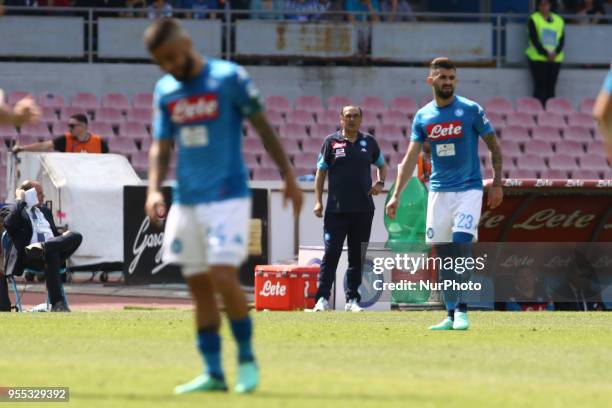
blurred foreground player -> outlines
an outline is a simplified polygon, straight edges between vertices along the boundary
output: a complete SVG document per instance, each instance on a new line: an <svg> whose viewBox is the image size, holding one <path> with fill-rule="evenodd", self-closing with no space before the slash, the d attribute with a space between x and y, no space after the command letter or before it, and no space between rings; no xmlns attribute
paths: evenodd
<svg viewBox="0 0 612 408"><path fill-rule="evenodd" d="M598 123L598 126L606 144L609 159L612 161L612 67L607 76L602 89L596 100L593 114Z"/></svg>
<svg viewBox="0 0 612 408"><path fill-rule="evenodd" d="M227 390L221 359L220 317L215 294L221 294L238 350L239 368L235 391L241 393L253 391L260 380L251 344L252 326L244 294L239 285L238 269L247 255L251 203L247 172L241 154L242 120L246 116L260 135L266 147L284 175L284 199L292 201L295 215L301 210L302 197L287 157L264 113L259 94L244 68L226 61L204 58L195 51L190 38L176 19L159 19L145 31L144 41L155 62L168 74L157 82L154 93L153 143L150 150L149 185L145 211L152 221L159 222L159 214L166 208L160 186L167 173L173 141L178 149L177 184L174 193L174 203L169 212L164 235L163 253L164 261L181 265L183 274L194 298L196 308L197 344L207 367L206 372L192 381L175 388L175 393Z"/></svg>
<svg viewBox="0 0 612 408"><path fill-rule="evenodd" d="M436 243L437 256L445 258L449 256L471 257L471 242L476 241L482 203L483 185L478 154L478 136L482 137L490 151L494 174L493 184L488 193L488 204L492 209L501 204L503 197L501 184L502 166L502 154L493 129L481 107L471 100L454 94L457 81L455 65L448 58L436 58L431 62L427 83L432 87L434 100L418 111L413 122L411 140L407 153L400 164L394 193L386 207L387 216L395 218L399 204L401 193L412 175L424 141L430 143L432 168L428 201L426 241L430 243ZM467 305L454 296L444 293L448 317L439 324L429 328L433 330L468 330ZM443 271L439 275L456 278L454 271ZM439 245L450 242L454 245Z"/></svg>
<svg viewBox="0 0 612 408"><path fill-rule="evenodd" d="M4 94L2 90L0 90L0 125L8 124L18 127L24 125L23 124L35 122L40 118L41 114L40 109L32 97L28 96L17 102L13 109L5 105L4 104Z"/></svg>

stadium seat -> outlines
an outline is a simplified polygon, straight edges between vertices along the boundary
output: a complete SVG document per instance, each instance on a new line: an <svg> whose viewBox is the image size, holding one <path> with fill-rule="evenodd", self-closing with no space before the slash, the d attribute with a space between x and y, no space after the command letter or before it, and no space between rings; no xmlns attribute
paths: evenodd
<svg viewBox="0 0 612 408"><path fill-rule="evenodd" d="M271 109L279 111L285 113L292 109L291 105L288 99L282 96L270 96L265 99L265 104L267 109Z"/></svg>
<svg viewBox="0 0 612 408"><path fill-rule="evenodd" d="M245 164L248 168L253 168L257 166L259 166L259 153L254 152L250 151L244 151L242 154Z"/></svg>
<svg viewBox="0 0 612 408"><path fill-rule="evenodd" d="M253 169L253 180L281 180L281 176L277 169L272 167L258 167Z"/></svg>
<svg viewBox="0 0 612 408"><path fill-rule="evenodd" d="M117 153L125 155L131 155L139 151L138 150L137 147L133 140L124 138L107 137L109 138L105 138L108 142L110 153Z"/></svg>
<svg viewBox="0 0 612 408"><path fill-rule="evenodd" d="M316 171L316 167L294 167L294 173L296 177L300 177L305 176L314 175Z"/></svg>
<svg viewBox="0 0 612 408"><path fill-rule="evenodd" d="M337 115L339 116L341 112L343 107L348 105L352 105L353 103L351 98L343 96L330 96L327 101L327 109L334 110L335 110Z"/></svg>
<svg viewBox="0 0 612 408"><path fill-rule="evenodd" d="M572 179L593 180L597 180L601 178L601 175L595 170L588 169L584 169L580 168L581 169L574 169L571 173L571 177Z"/></svg>
<svg viewBox="0 0 612 408"><path fill-rule="evenodd" d="M399 126L404 129L409 129L411 125L411 120L409 116L404 112L396 110L388 110L381 113L381 123L384 125L395 125Z"/></svg>
<svg viewBox="0 0 612 408"><path fill-rule="evenodd" d="M15 139L13 144L18 143L23 146L24 145L32 144L33 143L37 143L41 141L40 137L34 136L36 135L26 134L21 134L20 136Z"/></svg>
<svg viewBox="0 0 612 408"><path fill-rule="evenodd" d="M152 117L152 112L151 108L138 108L134 107L136 108L131 108L127 110L127 114L126 119L127 121L144 123L150 125Z"/></svg>
<svg viewBox="0 0 612 408"><path fill-rule="evenodd" d="M318 154L321 150L323 142L322 140L318 140L310 138L301 141L302 147L302 151L305 153L313 153L313 152Z"/></svg>
<svg viewBox="0 0 612 408"><path fill-rule="evenodd" d="M133 152L131 155L131 163L134 168L137 172L145 172L148 168L148 152L146 151L136 151L138 152Z"/></svg>
<svg viewBox="0 0 612 408"><path fill-rule="evenodd" d="M132 107L127 96L121 93L108 93L102 97L101 102L101 107L111 107L119 109L123 111L126 111Z"/></svg>
<svg viewBox="0 0 612 408"><path fill-rule="evenodd" d="M592 140L586 143L588 144L586 145L587 149L587 153L594 154L602 155L602 157L605 157L606 153L606 148L603 141L601 140Z"/></svg>
<svg viewBox="0 0 612 408"><path fill-rule="evenodd" d="M46 122L49 125L58 120L58 117L54 108L45 107L43 108L42 109L42 121Z"/></svg>
<svg viewBox="0 0 612 408"><path fill-rule="evenodd" d="M110 123L114 125L118 125L124 122L124 117L119 109L112 107L102 107L97 109L94 113L94 117L95 121L100 122L106 122Z"/></svg>
<svg viewBox="0 0 612 408"><path fill-rule="evenodd" d="M387 109L384 102L380 97L376 96L365 96L361 102L361 108L365 111L372 112L378 115L386 111Z"/></svg>
<svg viewBox="0 0 612 408"><path fill-rule="evenodd" d="M541 157L530 153L525 153L525 154L517 158L517 165L516 167L521 169L538 171L546 168L544 161Z"/></svg>
<svg viewBox="0 0 612 408"><path fill-rule="evenodd" d="M306 131L306 127L302 124L296 123L288 123L279 127L279 131L280 137L295 140L301 140L305 139L309 137Z"/></svg>
<svg viewBox="0 0 612 408"><path fill-rule="evenodd" d="M7 138L5 137L11 138L18 137L18 133L16 128L14 126L10 125L1 125L0 123L0 138Z"/></svg>
<svg viewBox="0 0 612 408"><path fill-rule="evenodd" d="M523 112L512 112L507 115L506 122L508 126L521 126L531 128L535 127L536 123L534 117L530 114ZM490 116L488 120L491 120Z"/></svg>
<svg viewBox="0 0 612 408"><path fill-rule="evenodd" d="M552 112L543 112L538 115L538 126L548 126L558 128L562 128L566 127L566 123L562 115L558 113Z"/></svg>
<svg viewBox="0 0 612 408"><path fill-rule="evenodd" d="M486 115L494 129L498 131L506 127L506 122L501 114L496 112L487 112ZM522 126L520 123L518 126Z"/></svg>
<svg viewBox="0 0 612 408"><path fill-rule="evenodd" d="M545 169L540 172L540 178L549 179L557 179L564 180L568 178L569 173L567 170L557 169Z"/></svg>
<svg viewBox="0 0 612 408"><path fill-rule="evenodd" d="M383 155L385 155L396 152L395 144L392 140L382 139L377 139L377 142L381 151L382 151Z"/></svg>
<svg viewBox="0 0 612 408"><path fill-rule="evenodd" d="M133 103L133 107L138 108L146 108L150 109L152 108L153 100L153 94L151 93L139 93L135 95L134 94Z"/></svg>
<svg viewBox="0 0 612 408"><path fill-rule="evenodd" d="M262 153L266 151L260 138L247 138L243 139L243 151L250 151L260 153Z"/></svg>
<svg viewBox="0 0 612 408"><path fill-rule="evenodd" d="M38 102L41 107L47 107L52 108L58 111L62 109L65 105L64 98L62 95L55 94L51 92L42 92L38 98Z"/></svg>
<svg viewBox="0 0 612 408"><path fill-rule="evenodd" d="M59 116L61 121L68 121L71 116L77 114L81 114L85 115L88 119L91 119L91 117L88 113L88 111L81 107L70 106L66 107L65 107L60 110L60 114Z"/></svg>
<svg viewBox="0 0 612 408"><path fill-rule="evenodd" d="M520 179L532 179L537 178L537 172L536 170L520 168L513 168L515 169L510 169L508 172L508 176L509 178Z"/></svg>
<svg viewBox="0 0 612 408"><path fill-rule="evenodd" d="M92 93L84 92L79 92L72 97L70 106L82 109L86 111L93 111L99 107L99 103L96 95Z"/></svg>
<svg viewBox="0 0 612 408"><path fill-rule="evenodd" d="M571 102L567 98L559 97L555 97L547 100L546 103L546 111L548 112L555 113L566 116L572 112L575 112Z"/></svg>
<svg viewBox="0 0 612 408"><path fill-rule="evenodd" d="M23 125L20 129L20 134L35 135L33 134L40 135L49 135L50 133L48 125L45 123L40 122L36 123L32 123Z"/></svg>
<svg viewBox="0 0 612 408"><path fill-rule="evenodd" d="M285 124L285 120L282 112L270 109L266 111L266 114L270 123L274 125L275 126L279 127L284 124Z"/></svg>
<svg viewBox="0 0 612 408"><path fill-rule="evenodd" d="M583 148L581 143L577 141L573 140L560 140L555 142L556 152L558 153L565 154L573 156L578 156L584 154Z"/></svg>
<svg viewBox="0 0 612 408"><path fill-rule="evenodd" d="M594 98L584 98L580 103L580 105L579 112L587 114L592 116L595 100Z"/></svg>
<svg viewBox="0 0 612 408"><path fill-rule="evenodd" d="M418 110L417 104L414 98L408 97L396 97L390 100L389 107L389 111L395 111L400 112L404 115L408 115L412 119Z"/></svg>
<svg viewBox="0 0 612 408"><path fill-rule="evenodd" d="M572 156L565 154L557 154L549 158L549 169L555 169L562 170L568 172L578 167L577 164L576 159Z"/></svg>
<svg viewBox="0 0 612 408"><path fill-rule="evenodd" d="M119 125L119 136L126 138L137 139L141 139L151 138L148 132L145 124L138 122L126 122Z"/></svg>
<svg viewBox="0 0 612 408"><path fill-rule="evenodd" d="M544 158L550 157L556 154L553 151L551 142L543 140L536 139L532 139L532 140L524 145L525 152L528 153L537 155Z"/></svg>
<svg viewBox="0 0 612 408"><path fill-rule="evenodd" d="M571 140L576 141L580 143L587 143L593 140L589 129L582 127L569 127L564 130L563 135L565 140Z"/></svg>
<svg viewBox="0 0 612 408"><path fill-rule="evenodd" d="M312 154L303 154L295 157L294 161L294 165L297 167L306 168L312 169L314 171L316 168L317 160L318 156L319 155L315 154L310 153Z"/></svg>
<svg viewBox="0 0 612 408"><path fill-rule="evenodd" d="M375 130L375 134L378 141L382 140L382 139L394 141L404 140L405 138L401 129L400 126L392 124L384 124L386 125L378 126Z"/></svg>
<svg viewBox="0 0 612 408"><path fill-rule="evenodd" d="M595 128L596 124L592 114L583 113L579 112L573 112L568 115L568 125L575 127L583 127L591 129L591 128Z"/></svg>
<svg viewBox="0 0 612 408"><path fill-rule="evenodd" d="M539 126L534 128L532 134L532 140L538 140L545 141L551 143L555 143L561 139L561 135L558 129L553 127L545 126Z"/></svg>
<svg viewBox="0 0 612 408"><path fill-rule="evenodd" d="M334 110L330 109L328 109L322 113L323 114L317 117L317 122L320 124L326 124L332 126L333 126L337 129L339 128L340 124L340 115L339 111Z"/></svg>
<svg viewBox="0 0 612 408"><path fill-rule="evenodd" d="M504 128L502 134L502 140L512 140L519 143L528 142L531 140L527 128L519 126L509 126Z"/></svg>
<svg viewBox="0 0 612 408"><path fill-rule="evenodd" d="M533 97L522 97L516 99L516 112L525 113L535 116L544 111L541 102L537 99Z"/></svg>
<svg viewBox="0 0 612 408"><path fill-rule="evenodd" d="M301 96L296 99L295 104L295 110L303 110L311 113L317 115L323 112L325 109L320 98L316 96Z"/></svg>
<svg viewBox="0 0 612 408"><path fill-rule="evenodd" d="M315 124L314 116L310 112L302 110L292 110L287 113L286 120L287 123L293 123L302 125L306 126L310 126Z"/></svg>
<svg viewBox="0 0 612 408"><path fill-rule="evenodd" d="M20 100L29 95L31 95L31 93L26 91L12 91L11 93L10 91L6 97L7 100L6 103L12 106L14 105Z"/></svg>
<svg viewBox="0 0 612 408"><path fill-rule="evenodd" d="M150 137L146 137L148 138L145 138L140 141L140 150L143 151L148 152L150 148L152 143L152 138Z"/></svg>
<svg viewBox="0 0 612 408"><path fill-rule="evenodd" d="M299 146L298 140L284 140L283 146L287 155L294 157L302 154L302 152Z"/></svg>
<svg viewBox="0 0 612 408"><path fill-rule="evenodd" d="M58 120L52 124L51 129L52 134L57 135L63 134L68 131L68 121L66 120Z"/></svg>
<svg viewBox="0 0 612 408"><path fill-rule="evenodd" d="M585 169L599 171L607 171L611 169L608 163L604 157L598 155L592 154L586 154L580 157L580 168Z"/></svg>
<svg viewBox="0 0 612 408"><path fill-rule="evenodd" d="M321 123L319 123L310 127L310 138L315 139L322 141L328 136L335 132L336 132L336 127Z"/></svg>
<svg viewBox="0 0 612 408"><path fill-rule="evenodd" d="M109 123L105 122L93 122L89 124L89 132L97 134L104 138L109 138L114 137L114 132L111 125Z"/></svg>
<svg viewBox="0 0 612 408"><path fill-rule="evenodd" d="M487 113L494 113L492 112L498 113L504 116L514 112L514 109L511 101L504 97L494 97L487 100L484 107Z"/></svg>
<svg viewBox="0 0 612 408"><path fill-rule="evenodd" d="M513 140L508 140L504 139L500 141L501 150L505 156L506 155L513 157L517 157L521 155L522 155L522 153L520 149L519 143ZM479 148L479 153L481 150L479 146ZM487 150L487 154L488 156L488 152Z"/></svg>
<svg viewBox="0 0 612 408"><path fill-rule="evenodd" d="M377 114L371 111L363 111L363 114L361 126L361 131L370 132L372 132L376 127L380 125L380 122L378 118Z"/></svg>

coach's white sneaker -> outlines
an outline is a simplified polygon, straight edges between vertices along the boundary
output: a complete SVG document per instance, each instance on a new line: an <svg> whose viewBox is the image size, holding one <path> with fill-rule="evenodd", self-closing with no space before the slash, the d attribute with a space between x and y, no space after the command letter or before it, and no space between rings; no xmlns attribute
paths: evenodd
<svg viewBox="0 0 612 408"><path fill-rule="evenodd" d="M321 312L328 311L331 309L329 305L329 302L324 298L319 298L317 302L312 310L314 312Z"/></svg>
<svg viewBox="0 0 612 408"><path fill-rule="evenodd" d="M348 301L345 306L345 311L356 312L362 312L363 310L364 309L360 307L357 300L356 299L352 299Z"/></svg>

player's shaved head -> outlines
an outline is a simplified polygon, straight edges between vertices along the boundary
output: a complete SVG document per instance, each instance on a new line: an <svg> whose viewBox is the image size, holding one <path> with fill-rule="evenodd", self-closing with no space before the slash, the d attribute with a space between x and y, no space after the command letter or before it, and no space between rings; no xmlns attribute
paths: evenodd
<svg viewBox="0 0 612 408"><path fill-rule="evenodd" d="M168 41L180 37L187 37L187 34L183 28L179 20L174 18L163 18L155 21L144 31L144 42L149 52L152 53L163 44Z"/></svg>
<svg viewBox="0 0 612 408"><path fill-rule="evenodd" d="M432 72L441 68L449 70L456 70L456 68L454 64L449 58L445 57L440 57L433 59L430 64L430 72Z"/></svg>

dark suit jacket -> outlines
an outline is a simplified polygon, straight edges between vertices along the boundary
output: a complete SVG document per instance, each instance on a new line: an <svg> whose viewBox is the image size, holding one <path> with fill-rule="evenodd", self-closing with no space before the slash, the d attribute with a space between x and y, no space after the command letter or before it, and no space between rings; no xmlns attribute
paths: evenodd
<svg viewBox="0 0 612 408"><path fill-rule="evenodd" d="M26 203L18 199L15 204L2 208L1 215L4 219L4 226L11 240L11 244L8 249L7 253L4 254L4 270L7 275L12 274L18 276L23 275L25 254L24 249L30 243L33 232L32 224L27 212ZM38 207L49 223L54 236L60 235L54 222L51 210L47 207L43 205Z"/></svg>

